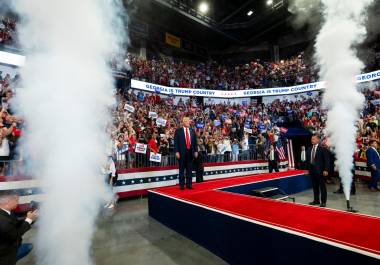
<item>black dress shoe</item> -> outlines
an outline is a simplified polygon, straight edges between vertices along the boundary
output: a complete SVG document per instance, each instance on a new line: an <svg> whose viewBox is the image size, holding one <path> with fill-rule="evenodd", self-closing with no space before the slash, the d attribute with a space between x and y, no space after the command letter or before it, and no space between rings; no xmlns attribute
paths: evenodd
<svg viewBox="0 0 380 265"><path fill-rule="evenodd" d="M192 186L187 186L187 189L191 189L189 190L193 189Z"/></svg>
<svg viewBox="0 0 380 265"><path fill-rule="evenodd" d="M320 202L318 202L312 201L314 202L310 202L309 205L320 205Z"/></svg>
<svg viewBox="0 0 380 265"><path fill-rule="evenodd" d="M184 187L182 186L181 185L180 190L184 190Z"/></svg>
<svg viewBox="0 0 380 265"><path fill-rule="evenodd" d="M326 203L322 203L321 202L320 207L326 207Z"/></svg>
<svg viewBox="0 0 380 265"><path fill-rule="evenodd" d="M344 192L341 190L337 190L332 193L336 194L342 194Z"/></svg>

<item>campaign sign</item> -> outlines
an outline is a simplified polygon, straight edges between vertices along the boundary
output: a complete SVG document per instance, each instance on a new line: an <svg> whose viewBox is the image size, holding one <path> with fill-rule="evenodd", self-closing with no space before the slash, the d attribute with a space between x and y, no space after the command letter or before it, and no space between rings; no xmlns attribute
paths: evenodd
<svg viewBox="0 0 380 265"><path fill-rule="evenodd" d="M203 129L205 125L204 123L197 123L196 126L196 128L201 129Z"/></svg>
<svg viewBox="0 0 380 265"><path fill-rule="evenodd" d="M151 118L156 119L158 118L158 114L155 112L149 112L149 116L147 117Z"/></svg>
<svg viewBox="0 0 380 265"><path fill-rule="evenodd" d="M168 121L162 118L158 118L156 121L157 126L160 126L165 127L167 122Z"/></svg>
<svg viewBox="0 0 380 265"><path fill-rule="evenodd" d="M246 132L250 134L252 134L252 129L247 129L249 128L244 127L244 132Z"/></svg>
<svg viewBox="0 0 380 265"><path fill-rule="evenodd" d="M133 106L126 104L124 107L124 109L128 111L129 112L134 113L135 109Z"/></svg>
<svg viewBox="0 0 380 265"><path fill-rule="evenodd" d="M135 148L135 152L137 153L146 154L147 149L147 145L145 144L137 143Z"/></svg>
<svg viewBox="0 0 380 265"><path fill-rule="evenodd" d="M129 145L128 144L124 144L122 148L117 150L118 154L122 154L128 151L129 147Z"/></svg>
<svg viewBox="0 0 380 265"><path fill-rule="evenodd" d="M160 163L161 161L161 154L158 153L156 154L152 152L150 154L150 161Z"/></svg>

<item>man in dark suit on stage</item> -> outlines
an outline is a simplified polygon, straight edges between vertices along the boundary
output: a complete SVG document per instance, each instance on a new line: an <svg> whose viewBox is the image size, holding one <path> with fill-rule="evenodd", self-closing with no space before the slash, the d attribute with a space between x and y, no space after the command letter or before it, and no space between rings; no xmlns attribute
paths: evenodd
<svg viewBox="0 0 380 265"><path fill-rule="evenodd" d="M181 191L185 188L185 169L186 171L186 186L188 189L192 189L192 168L193 160L198 157L197 143L197 139L194 130L190 126L190 120L188 117L184 117L182 122L184 126L176 130L174 139L175 145L175 151L176 157L179 162L179 181Z"/></svg>
<svg viewBox="0 0 380 265"><path fill-rule="evenodd" d="M279 170L278 165L280 161L279 156L277 151L274 147L274 144L271 144L267 156L269 169L269 173L272 173L274 169L275 172L279 172Z"/></svg>
<svg viewBox="0 0 380 265"><path fill-rule="evenodd" d="M313 202L308 203L311 205L320 205L320 207L326 207L327 196L327 192L326 188L325 179L328 175L329 165L329 157L326 150L320 143L320 139L319 135L313 135L311 139L312 147L308 148L307 153L307 166L311 180L313 188L314 198Z"/></svg>
<svg viewBox="0 0 380 265"><path fill-rule="evenodd" d="M369 147L366 152L367 162L367 167L370 169L371 173L371 180L369 186L370 190L373 191L379 191L378 186L378 182L380 178L380 158L379 154L377 150L378 146L378 144L376 140L370 140L369 143Z"/></svg>
<svg viewBox="0 0 380 265"><path fill-rule="evenodd" d="M19 198L18 194L11 191L0 191L0 265L14 265L20 259L28 254L32 249L32 244L22 244L22 238L23 234L31 228L31 224L37 219L37 211L29 212L28 211L26 219L22 220L19 220L10 212L16 209L18 204Z"/></svg>

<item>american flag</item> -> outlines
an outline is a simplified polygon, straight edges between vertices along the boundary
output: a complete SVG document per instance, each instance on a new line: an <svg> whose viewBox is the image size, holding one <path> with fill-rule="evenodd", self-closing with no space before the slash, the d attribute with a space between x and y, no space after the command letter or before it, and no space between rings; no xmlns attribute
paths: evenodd
<svg viewBox="0 0 380 265"><path fill-rule="evenodd" d="M280 128L281 133L282 133L286 134L288 130L287 128L283 127Z"/></svg>
<svg viewBox="0 0 380 265"><path fill-rule="evenodd" d="M276 147L276 150L278 153L280 160L286 160L285 150L284 149L280 141L276 141L275 143Z"/></svg>

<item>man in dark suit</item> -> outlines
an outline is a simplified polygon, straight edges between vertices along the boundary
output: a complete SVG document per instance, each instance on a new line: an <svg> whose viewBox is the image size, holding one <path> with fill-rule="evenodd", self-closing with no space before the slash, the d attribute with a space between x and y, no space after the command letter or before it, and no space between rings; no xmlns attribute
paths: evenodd
<svg viewBox="0 0 380 265"><path fill-rule="evenodd" d="M370 140L369 143L369 147L366 152L367 162L367 167L370 169L371 173L371 180L369 184L369 187L371 191L379 191L378 186L378 182L380 178L380 158L379 154L377 150L378 146L378 144L376 140Z"/></svg>
<svg viewBox="0 0 380 265"><path fill-rule="evenodd" d="M196 137L195 132L190 126L190 120L188 117L184 117L182 122L184 126L176 130L174 139L175 145L175 151L176 157L179 162L179 179L180 189L183 190L185 186L185 169L186 171L186 186L188 189L192 189L192 168L193 160L198 157L198 153L197 146L198 146Z"/></svg>
<svg viewBox="0 0 380 265"><path fill-rule="evenodd" d="M22 235L30 229L31 225L37 218L37 211L29 212L28 211L26 219L20 221L10 212L17 208L19 197L17 194L11 191L1 191L0 194L0 265L14 265L20 259L25 256L30 252L32 248L32 244L22 244Z"/></svg>
<svg viewBox="0 0 380 265"><path fill-rule="evenodd" d="M274 148L274 144L271 144L267 156L269 169L269 173L272 173L274 169L275 172L279 172L279 170L278 165L280 160L279 157L277 150Z"/></svg>
<svg viewBox="0 0 380 265"><path fill-rule="evenodd" d="M307 166L311 180L313 188L314 198L313 202L308 203L311 205L320 205L320 207L326 207L327 196L327 192L326 188L325 179L328 175L329 165L329 157L326 150L320 143L320 139L319 135L313 135L311 139L312 147L308 148L307 153Z"/></svg>

